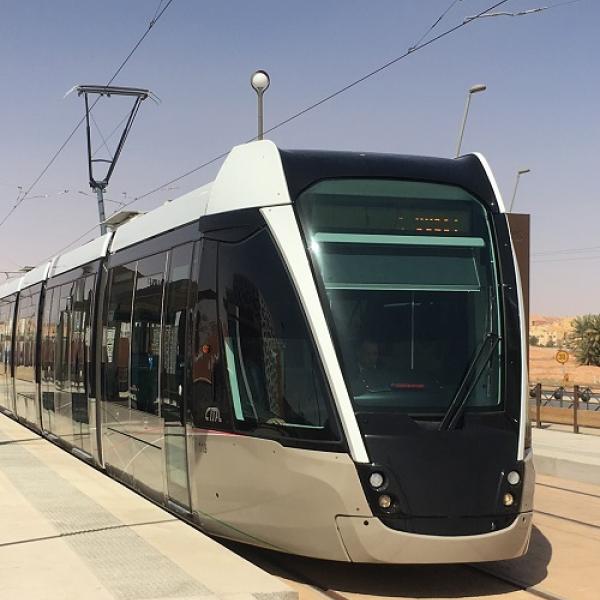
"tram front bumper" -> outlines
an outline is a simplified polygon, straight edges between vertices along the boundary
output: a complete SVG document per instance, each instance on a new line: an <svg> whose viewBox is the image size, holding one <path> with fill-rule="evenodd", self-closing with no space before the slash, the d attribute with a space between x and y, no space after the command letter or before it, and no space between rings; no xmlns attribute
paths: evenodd
<svg viewBox="0 0 600 600"><path fill-rule="evenodd" d="M520 513L512 525L502 530L480 535L451 537L447 536L422 535L393 530L387 527L377 518L372 517L368 518L340 516L336 518L337 527L351 562L365 563L420 564L483 562L516 558L521 556L527 551L531 530L532 512Z"/></svg>

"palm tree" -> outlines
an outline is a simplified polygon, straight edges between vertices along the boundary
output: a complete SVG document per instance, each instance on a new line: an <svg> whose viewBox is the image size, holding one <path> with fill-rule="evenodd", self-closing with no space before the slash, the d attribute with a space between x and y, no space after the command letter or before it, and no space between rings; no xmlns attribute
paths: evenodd
<svg viewBox="0 0 600 600"><path fill-rule="evenodd" d="M572 332L569 337L569 345L574 351L577 362L582 365L587 365L600 366L600 315L587 314L576 317L572 322Z"/></svg>

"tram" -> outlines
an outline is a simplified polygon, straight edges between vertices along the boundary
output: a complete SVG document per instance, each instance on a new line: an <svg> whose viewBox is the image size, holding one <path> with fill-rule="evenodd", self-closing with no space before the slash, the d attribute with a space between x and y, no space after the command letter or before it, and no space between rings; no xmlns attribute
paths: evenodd
<svg viewBox="0 0 600 600"><path fill-rule="evenodd" d="M212 183L129 220L111 232L0 285L0 410L211 534L292 554L341 561L389 563L443 563L487 561L519 557L527 550L531 529L534 474L527 409L526 330L520 280L503 203L488 165L480 154L451 159L365 153L281 150L267 140L234 147Z"/></svg>

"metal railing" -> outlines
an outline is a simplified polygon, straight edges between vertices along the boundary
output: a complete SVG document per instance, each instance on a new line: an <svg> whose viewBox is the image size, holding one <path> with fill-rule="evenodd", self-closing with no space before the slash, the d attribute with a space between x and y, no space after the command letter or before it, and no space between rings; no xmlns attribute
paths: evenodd
<svg viewBox="0 0 600 600"><path fill-rule="evenodd" d="M543 388L541 383L536 383L530 390L530 416L539 428L545 423L572 425L574 433L579 433L580 426L595 428L600 428L600 392L596 392L588 387L581 387L575 384L571 390L562 386L554 388Z"/></svg>

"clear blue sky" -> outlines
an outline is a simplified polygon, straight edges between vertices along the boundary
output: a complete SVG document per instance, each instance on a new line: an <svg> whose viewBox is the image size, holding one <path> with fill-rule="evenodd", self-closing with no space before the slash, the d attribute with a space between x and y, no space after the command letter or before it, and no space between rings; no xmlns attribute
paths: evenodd
<svg viewBox="0 0 600 600"><path fill-rule="evenodd" d="M600 157L600 37L600 2L586 0L528 16L481 19L414 55L269 136L281 147L344 149L452 156L468 87L483 81L489 90L474 96L462 152L481 151L490 161L506 201L511 197L516 170L526 166L533 171L521 178L515 209L532 213L532 309L538 313L564 315L600 311L600 249L570 254L537 254L564 249L599 246L600 196L597 180ZM301 2L268 0L217 2L194 0L175 0L114 83L151 88L162 100L161 104L144 103L106 196L131 199L181 174L255 134L255 98L248 82L256 68L268 69L273 82L265 98L267 128L407 50L450 4L452 0L312 0ZM3 0L0 27L2 144L0 148L0 219L12 207L20 186L28 188L83 114L83 101L75 96L62 97L75 83L105 83L145 30L159 4L159 0ZM14 215L0 229L0 270L38 263L94 225L98 218L95 199L76 192L89 192L83 127ZM178 189L157 193L133 206L144 211L213 179L217 167L210 167L177 183ZM459 0L436 29L435 34L490 6L493 0ZM115 101L94 113L105 136L110 133L126 109ZM560 3L560 0L511 0L497 10L512 12Z"/></svg>

